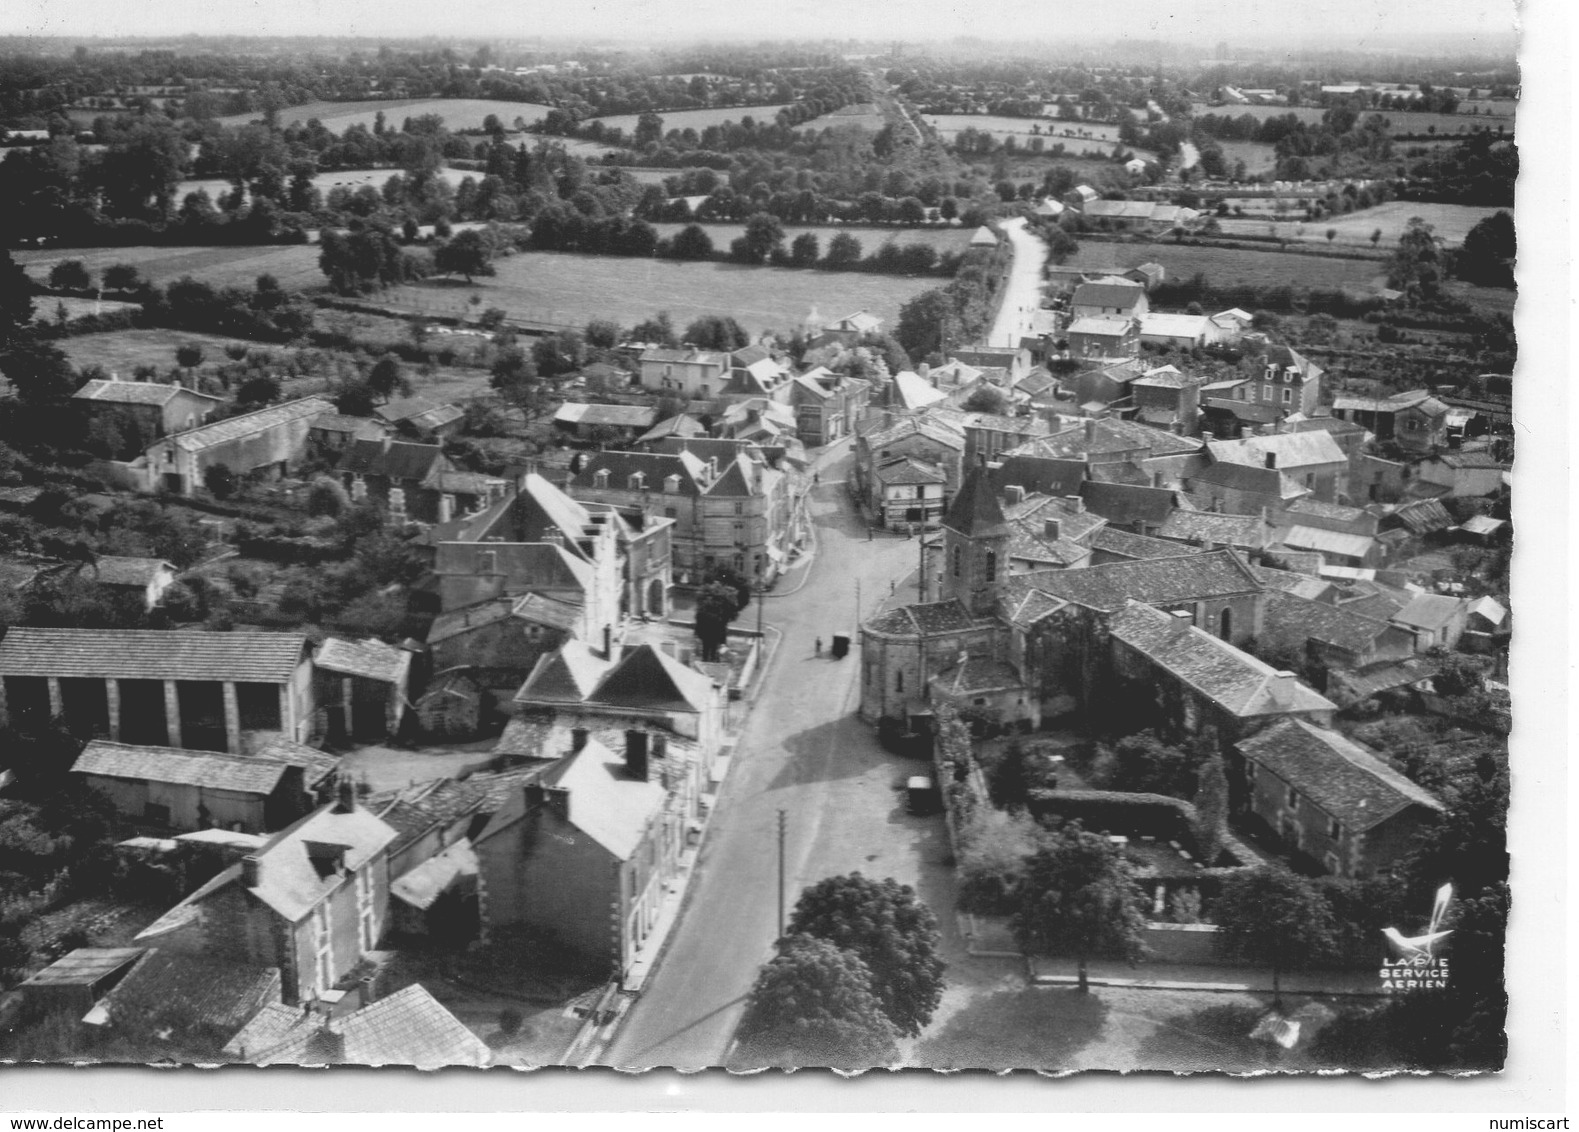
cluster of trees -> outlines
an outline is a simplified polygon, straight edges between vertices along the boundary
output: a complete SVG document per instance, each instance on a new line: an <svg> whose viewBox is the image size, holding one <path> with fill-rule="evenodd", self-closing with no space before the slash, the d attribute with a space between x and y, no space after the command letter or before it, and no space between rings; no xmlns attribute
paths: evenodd
<svg viewBox="0 0 1579 1132"><path fill-rule="evenodd" d="M897 1039L917 1036L932 1018L942 995L945 965L939 954L941 938L936 917L911 888L890 878L878 881L856 873L828 878L803 891L773 960L760 972L739 1030L742 1064L849 1068L891 1065L898 1059Z"/></svg>
<svg viewBox="0 0 1579 1132"><path fill-rule="evenodd" d="M979 341L995 314L994 298L1002 282L1002 262L1008 254L1004 241L990 253L968 252L948 286L924 291L902 306L896 332L897 341L912 358L919 359L943 354L949 345Z"/></svg>

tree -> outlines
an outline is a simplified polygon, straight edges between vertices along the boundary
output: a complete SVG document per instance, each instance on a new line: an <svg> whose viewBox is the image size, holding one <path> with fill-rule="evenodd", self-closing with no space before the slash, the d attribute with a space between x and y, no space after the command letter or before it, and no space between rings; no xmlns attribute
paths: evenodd
<svg viewBox="0 0 1579 1132"><path fill-rule="evenodd" d="M1234 957L1272 967L1275 1010L1283 1010L1280 979L1282 971L1300 968L1329 951L1334 941L1334 925L1330 908L1312 882L1279 866L1264 865L1230 874L1224 881L1220 895L1212 905L1210 919L1220 927L1220 943Z"/></svg>
<svg viewBox="0 0 1579 1132"><path fill-rule="evenodd" d="M790 251L790 262L792 266L804 268L814 266L818 260L820 252L817 234L810 232L805 232L795 237L791 244Z"/></svg>
<svg viewBox="0 0 1579 1132"><path fill-rule="evenodd" d="M539 375L547 379L578 371L585 362L585 345L580 335L573 331L562 331L539 338L532 347L532 361Z"/></svg>
<svg viewBox="0 0 1579 1132"><path fill-rule="evenodd" d="M743 1059L788 1067L823 1066L850 1068L892 1064L898 1059L897 1034L871 987L871 972L858 956L829 941L797 933L779 942L777 956L761 970L740 1026Z"/></svg>
<svg viewBox="0 0 1579 1132"><path fill-rule="evenodd" d="M992 414L1003 414L1009 405L1009 398L999 387L984 382L976 388L961 406L964 411Z"/></svg>
<svg viewBox="0 0 1579 1132"><path fill-rule="evenodd" d="M1202 762L1197 773L1197 786L1193 801L1197 817L1194 832L1202 861L1209 866L1216 862L1226 833L1230 806L1229 788L1223 762L1220 756L1214 754Z"/></svg>
<svg viewBox="0 0 1579 1132"><path fill-rule="evenodd" d="M201 365L205 357L205 353L201 346L189 343L178 346L175 355L178 364L184 368L190 370L194 369Z"/></svg>
<svg viewBox="0 0 1579 1132"><path fill-rule="evenodd" d="M700 260L710 258L714 251L713 241L705 229L695 223L689 224L674 236L669 246L669 254L674 258L688 260Z"/></svg>
<svg viewBox="0 0 1579 1132"><path fill-rule="evenodd" d="M727 639L728 627L740 610L737 591L727 584L715 581L703 586L696 596L695 633L701 645L704 661L716 661L720 649Z"/></svg>
<svg viewBox="0 0 1579 1132"><path fill-rule="evenodd" d="M236 399L238 405L261 407L271 404L279 400L282 394L280 382L272 376L265 374L259 374L246 380L237 390Z"/></svg>
<svg viewBox="0 0 1579 1132"><path fill-rule="evenodd" d="M1414 899L1419 899L1445 882L1453 882L1456 892L1467 899L1506 881L1510 872L1506 833L1509 783L1506 763L1502 762L1489 768L1489 774L1468 777L1446 799L1447 811L1419 834L1402 870Z"/></svg>
<svg viewBox="0 0 1579 1132"><path fill-rule="evenodd" d="M1016 935L1025 949L1040 953L1073 952L1078 961L1079 990L1088 992L1088 960L1093 956L1113 956L1134 963L1144 954L1145 898L1126 859L1104 836L1083 830L1076 822L1053 835L1027 862L1019 908L1012 921Z"/></svg>
<svg viewBox="0 0 1579 1132"><path fill-rule="evenodd" d="M236 486L236 479L231 469L225 463L217 463L205 469L203 478L205 487L217 499L223 501L232 495Z"/></svg>
<svg viewBox="0 0 1579 1132"><path fill-rule="evenodd" d="M92 283L91 276L82 260L70 259L61 261L53 266L49 274L49 284L51 288L68 291L81 291L88 290Z"/></svg>
<svg viewBox="0 0 1579 1132"><path fill-rule="evenodd" d="M462 274L469 285L475 276L491 276L496 273L492 263L492 250L477 230L469 229L459 233L437 248L434 258L435 268L442 274Z"/></svg>
<svg viewBox="0 0 1579 1132"><path fill-rule="evenodd" d="M889 877L877 882L858 873L827 878L801 892L788 928L789 935L806 934L823 939L857 956L871 973L871 987L886 1017L901 1035L916 1036L929 1022L943 993L945 964L939 954L941 938L936 917L911 888Z"/></svg>
<svg viewBox="0 0 1579 1132"><path fill-rule="evenodd" d="M700 349L730 352L743 348L750 344L749 335L732 316L705 315L688 324L682 340Z"/></svg>
<svg viewBox="0 0 1579 1132"><path fill-rule="evenodd" d="M401 366L398 358L391 354L386 354L377 361L368 372L365 380L367 385L376 395L387 400L400 388L404 380Z"/></svg>
<svg viewBox="0 0 1579 1132"><path fill-rule="evenodd" d="M1467 234L1454 260L1454 272L1459 278L1484 285L1510 287L1514 285L1513 266L1516 258L1517 240L1513 218L1506 210L1500 210L1475 225Z"/></svg>
<svg viewBox="0 0 1579 1132"><path fill-rule="evenodd" d="M313 481L307 496L307 508L309 516L338 518L350 509L351 501L344 487L341 483L329 476L320 476Z"/></svg>
<svg viewBox="0 0 1579 1132"><path fill-rule="evenodd" d="M638 116L634 134L634 144L637 149L644 149L661 141L663 134L663 120L658 114L648 111Z"/></svg>
<svg viewBox="0 0 1579 1132"><path fill-rule="evenodd" d="M948 292L942 288L933 288L919 294L901 307L896 336L900 344L912 358L922 358L942 350L948 338L957 335L957 317L954 304Z"/></svg>
<svg viewBox="0 0 1579 1132"><path fill-rule="evenodd" d="M124 292L135 291L142 283L139 270L135 265L127 263L118 263L105 268L102 275L104 289Z"/></svg>
<svg viewBox="0 0 1579 1132"><path fill-rule="evenodd" d="M859 240L851 234L842 231L831 237L826 256L823 261L823 266L833 270L846 269L854 266L860 262L862 254L862 246Z"/></svg>
<svg viewBox="0 0 1579 1132"><path fill-rule="evenodd" d="M23 338L30 336L34 305L34 286L25 269L15 262L9 250L0 250L0 352L9 350Z"/></svg>
<svg viewBox="0 0 1579 1132"><path fill-rule="evenodd" d="M747 219L744 235L732 244L732 249L738 253L736 257L752 263L761 263L782 244L784 233L782 224L777 217L767 212L756 212Z"/></svg>
<svg viewBox="0 0 1579 1132"><path fill-rule="evenodd" d="M587 324L584 331L584 339L588 346L599 349L612 349L618 343L620 331L616 322L604 319L592 319Z"/></svg>

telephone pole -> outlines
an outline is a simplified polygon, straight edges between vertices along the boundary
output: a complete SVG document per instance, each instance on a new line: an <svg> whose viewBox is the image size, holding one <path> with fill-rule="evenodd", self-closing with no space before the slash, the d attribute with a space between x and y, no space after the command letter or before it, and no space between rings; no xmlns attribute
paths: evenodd
<svg viewBox="0 0 1579 1132"><path fill-rule="evenodd" d="M927 599L926 595L927 591L926 564L925 523L924 517L918 537L918 602L924 603Z"/></svg>
<svg viewBox="0 0 1579 1132"><path fill-rule="evenodd" d="M777 811L778 829L778 937L782 939L785 932L785 859L786 813L783 808Z"/></svg>

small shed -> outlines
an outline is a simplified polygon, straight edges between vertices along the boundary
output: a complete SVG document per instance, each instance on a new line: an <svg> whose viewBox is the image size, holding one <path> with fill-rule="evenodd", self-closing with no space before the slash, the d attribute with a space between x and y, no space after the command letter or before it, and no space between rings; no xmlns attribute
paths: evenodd
<svg viewBox="0 0 1579 1132"><path fill-rule="evenodd" d="M997 236L986 225L977 228L969 242L969 246L973 248L981 247L988 248L996 247L999 241Z"/></svg>
<svg viewBox="0 0 1579 1132"><path fill-rule="evenodd" d="M79 1018L121 981L144 952L144 948L77 948L20 984L25 1009L35 1017L57 1013Z"/></svg>
<svg viewBox="0 0 1579 1132"><path fill-rule="evenodd" d="M333 637L325 639L314 658L316 694L327 714L327 734L337 739L375 740L397 732L405 713L412 653L373 638L355 642Z"/></svg>

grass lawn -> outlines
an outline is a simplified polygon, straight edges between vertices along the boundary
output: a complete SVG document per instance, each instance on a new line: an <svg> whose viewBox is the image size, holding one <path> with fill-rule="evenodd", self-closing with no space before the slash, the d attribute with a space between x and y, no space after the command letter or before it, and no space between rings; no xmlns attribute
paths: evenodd
<svg viewBox="0 0 1579 1132"><path fill-rule="evenodd" d="M820 250L825 253L833 237L845 232L860 242L863 255L870 255L885 243L892 242L902 246L914 243L930 244L940 252L964 252L974 230L961 227L868 227L846 226L803 227L785 226L785 247L800 235L809 231L818 237ZM711 238L716 249L726 250L734 239L744 234L745 225L703 223L703 227ZM654 225L661 236L670 237L684 228L685 224L659 223Z"/></svg>
<svg viewBox="0 0 1579 1132"><path fill-rule="evenodd" d="M287 290L322 287L325 279L318 265L319 248L312 245L269 245L237 247L132 247L17 250L12 255L37 281L45 280L51 267L59 261L79 258L96 277L106 266L126 262L136 266L144 278L163 286L188 274L217 286L237 286L250 289L260 274L273 274Z"/></svg>
<svg viewBox="0 0 1579 1132"><path fill-rule="evenodd" d="M480 99L396 99L338 102L317 101L280 111L280 126L317 119L330 131L340 133L353 124L361 124L371 129L378 113L382 111L389 127L398 130L405 118L433 114L440 115L450 130L480 128L487 115L494 114L508 127L513 127L517 116L529 125L542 118L550 108L538 104ZM261 111L217 119L225 125L243 125L263 117Z"/></svg>
<svg viewBox="0 0 1579 1132"><path fill-rule="evenodd" d="M1230 169L1238 161L1244 161L1247 175L1254 176L1265 173L1270 173L1275 169L1277 160L1275 150L1272 144L1248 141L1220 141L1219 146Z"/></svg>
<svg viewBox="0 0 1579 1132"><path fill-rule="evenodd" d="M666 310L679 328L703 314L733 315L748 331L789 330L805 321L814 308L828 320L864 308L883 318L890 330L896 323L900 306L921 291L944 282L936 277L913 278L744 266L712 262L694 263L532 251L498 261L496 277L476 279L472 286L437 279L388 291L381 301L391 309L452 316L470 310L469 297L480 294L483 308L498 306L518 320L580 329L592 318L611 319L626 327Z"/></svg>
<svg viewBox="0 0 1579 1132"><path fill-rule="evenodd" d="M873 132L879 132L886 123L886 119L877 105L872 103L862 103L849 105L831 113L820 116L804 123L800 128L818 130L842 126L857 125Z"/></svg>
<svg viewBox="0 0 1579 1132"><path fill-rule="evenodd" d="M1167 243L1128 244L1088 241L1081 244L1080 252L1062 266L1091 270L1125 270L1148 261L1163 264L1168 281L1185 279L1200 271L1215 285L1240 283L1258 286L1282 286L1325 288L1345 286L1357 289L1367 288L1385 271L1381 261L1344 259L1289 253L1175 245Z"/></svg>
<svg viewBox="0 0 1579 1132"><path fill-rule="evenodd" d="M747 115L758 122L772 122L776 116L787 104L684 110L660 113L665 135L671 130L693 129L699 132L707 127L721 124L727 121L738 123ZM604 123L607 127L621 129L627 136L634 135L639 115L625 114L593 119Z"/></svg>
<svg viewBox="0 0 1579 1132"><path fill-rule="evenodd" d="M1444 114L1416 111L1375 110L1365 114L1376 113L1387 119L1393 134L1427 133L1432 126L1436 135L1465 134L1488 128L1494 131L1501 125L1512 132L1514 120L1512 113L1486 114ZM1197 102L1192 109L1196 116L1209 115L1239 118L1248 115L1261 121L1293 113L1303 122L1315 124L1322 121L1325 109L1312 106L1232 105L1212 106Z"/></svg>
<svg viewBox="0 0 1579 1132"><path fill-rule="evenodd" d="M1308 243L1325 244L1327 229L1335 229L1337 234L1332 242L1338 245L1369 247L1371 234L1378 228L1382 231L1379 247L1385 250L1395 246L1411 218L1418 216L1433 226L1435 235L1449 246L1459 246L1472 226L1499 210L1491 208L1464 205L1394 201L1338 217L1299 223L1284 222L1277 224L1278 234L1288 239ZM1266 235L1270 220L1221 218L1219 222L1225 235L1243 234Z"/></svg>
<svg viewBox="0 0 1579 1132"><path fill-rule="evenodd" d="M196 345L204 351L205 361L199 372L230 360L224 352L226 345L237 344L254 349L279 349L257 343L204 334L164 329L135 329L71 337L60 340L58 344L76 368L97 364L129 381L138 365L155 365L162 376L176 366L176 351L179 346Z"/></svg>
<svg viewBox="0 0 1579 1132"><path fill-rule="evenodd" d="M343 186L353 191L368 183L380 189L390 177L405 174L401 168L380 168L382 169L350 170L317 173L312 180L314 184L325 196L334 188ZM177 191L177 200L183 199L186 194L201 189L207 191L216 201L221 193L228 193L233 187L231 182L222 178L182 181ZM482 174L476 172L447 168L439 169L438 176L456 187L467 175L481 181Z"/></svg>

